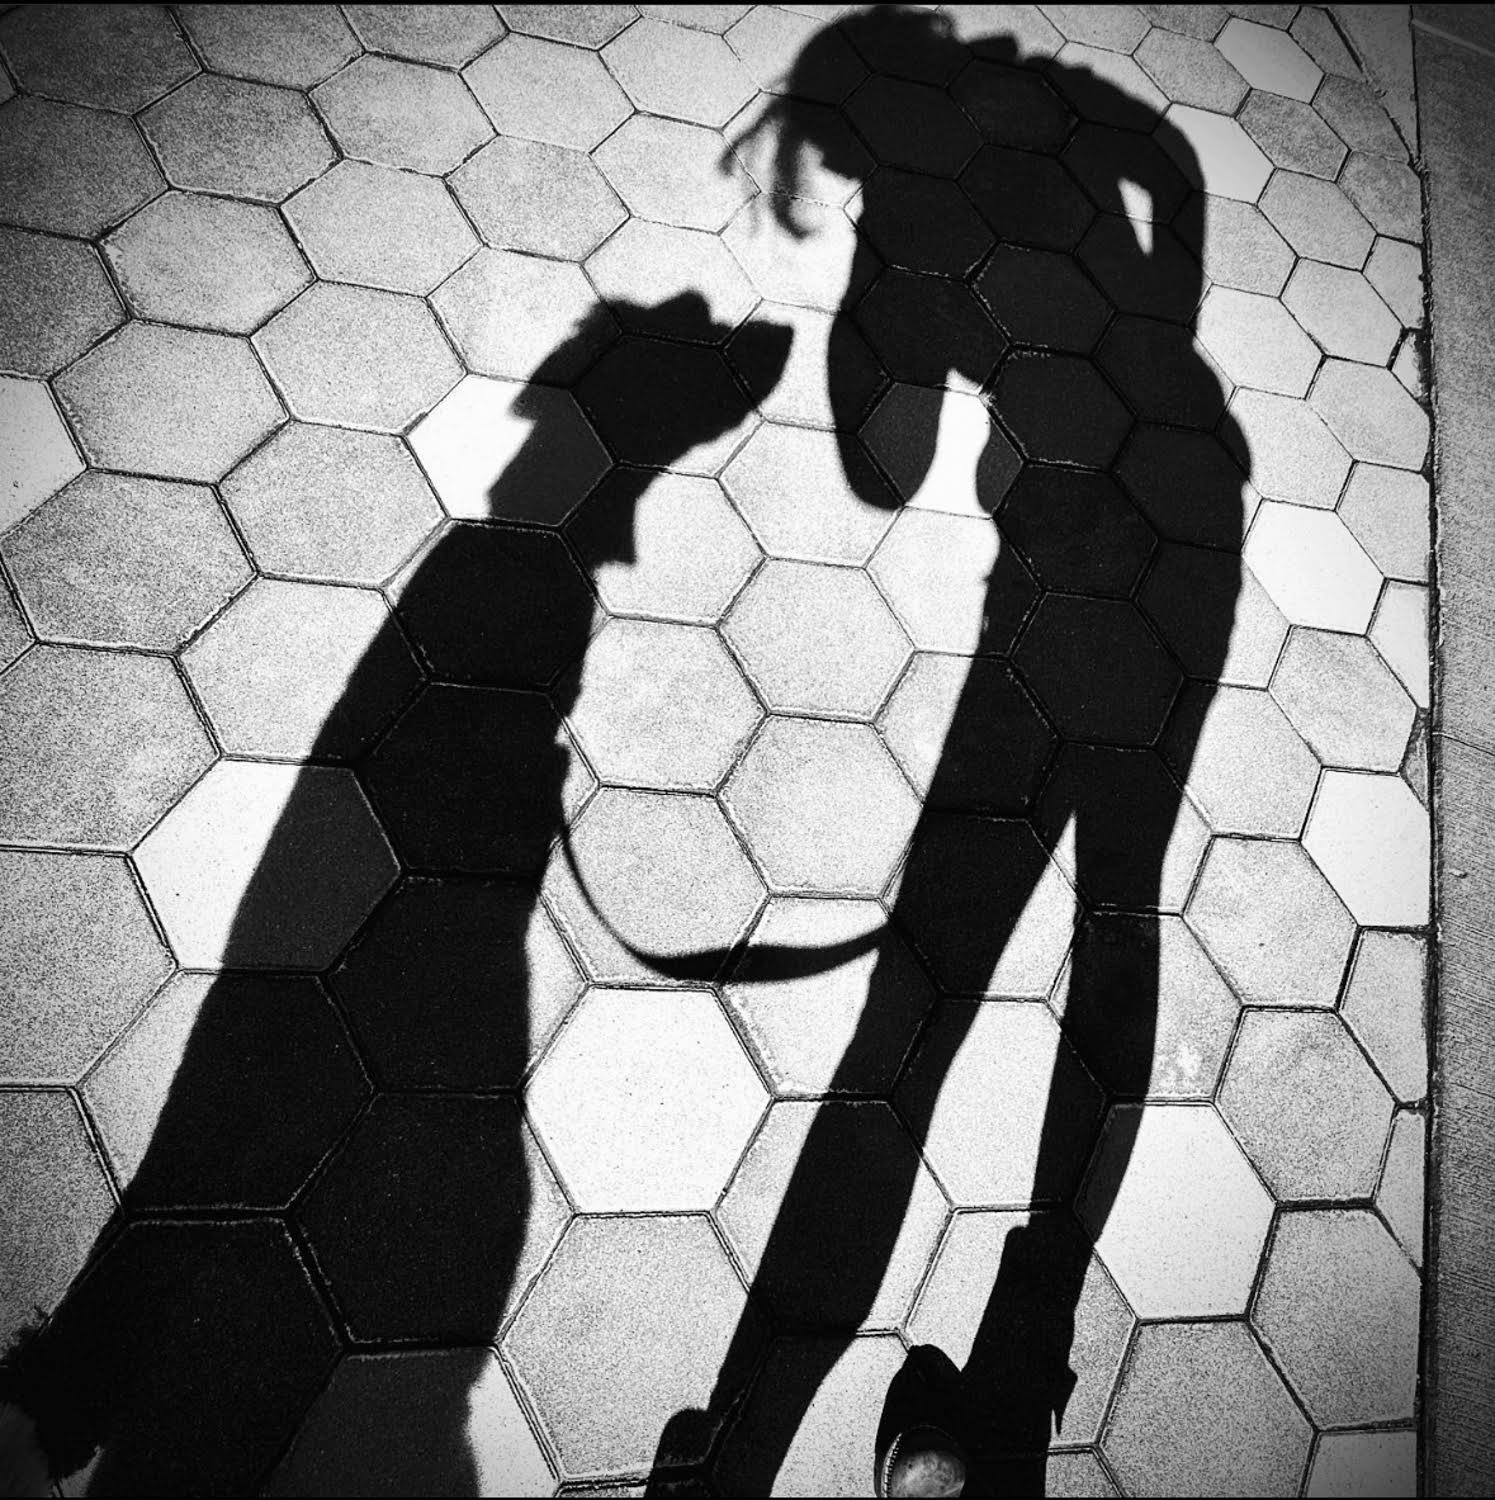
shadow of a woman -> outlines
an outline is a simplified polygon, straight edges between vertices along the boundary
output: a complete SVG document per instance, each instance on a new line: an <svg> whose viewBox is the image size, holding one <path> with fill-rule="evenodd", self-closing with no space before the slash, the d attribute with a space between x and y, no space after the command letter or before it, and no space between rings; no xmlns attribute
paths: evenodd
<svg viewBox="0 0 1495 1500"><path fill-rule="evenodd" d="M912 1357L890 1394L882 1437L930 1369L944 1413L1010 1492L1043 1494L1047 1450L1069 1402L1075 1313L1091 1256L1126 1169L1142 1111L1102 1107L1150 1094L1158 1013L1160 910L1179 905L1164 879L1192 751L1231 637L1238 587L1245 475L1231 455L1245 452L1217 377L1194 349L1192 323L1202 294L1206 199L1195 153L1173 125L1090 71L1026 57L1004 36L958 40L948 15L879 6L830 24L807 43L763 131L776 140L777 216L791 235L805 151L817 151L829 171L861 181L855 262L830 340L828 382L850 483L860 474L864 340L893 378L930 391L898 429L898 477L905 500L916 495L934 460L943 388L979 389L995 422L976 472L977 497L999 533L977 642L890 911L946 995L914 1061L921 1087L897 1095L914 1142L924 1144L944 1078L995 985L993 976L1053 855L1068 861L1079 895L1062 1029L1073 1047L1055 1052L1032 1172L1028 1223L1008 1233L964 1371ZM855 1106L824 1102L808 1132L753 1278L752 1298L798 1350L745 1398L751 1413L715 1474L723 1493L770 1494L810 1402L873 1308L915 1187L918 1153L881 1148L858 1126ZM889 81L884 137L868 136L878 168L835 110L796 102L834 72L847 43ZM857 1092L899 999L900 979L889 956L874 969L861 1020L826 1093ZM1136 602L1159 535L1169 543L1168 598L1189 617L1189 689ZM718 1424L751 1386L759 1345L746 1320L723 1361L706 1418ZM653 1483L663 1485L704 1414L679 1412L661 1435ZM986 139L967 165L946 160L954 95ZM1046 766L1024 758L1030 698L1039 704L1059 744ZM1175 781L1156 752L1166 725Z"/></svg>
<svg viewBox="0 0 1495 1500"><path fill-rule="evenodd" d="M540 871L574 804L563 725L598 608L562 534L550 528L464 520L448 524L400 579L390 616L359 662L290 792L235 914L219 973L183 980L153 1008L158 1043L147 1069L176 1043L180 1060L118 1209L56 1313L4 1361L0 1393L31 1410L54 1471L77 1493L255 1493L265 1483L342 1353L425 1352L426 1360L345 1362L347 1397L275 1483L299 1493L506 1493L505 1474L481 1471L469 1437L469 1403L525 1282L539 1267L524 1257L532 1211L545 1207L552 1237L564 1205L531 1203L531 1144L517 1103L542 1003L556 959L533 929ZM587 402L605 424L638 418L627 462L614 465L589 504L587 560L594 567L633 560L634 508L660 468L744 421L753 399L727 376L699 378L725 333L695 293L653 307L619 306L626 336L600 307L538 370L514 410L536 424L489 494L494 516L547 513L543 498L513 491L545 484L554 389L586 372ZM736 332L770 388L787 362L790 330L761 321ZM391 888L348 948L342 937L385 885ZM366 815L365 792L400 865Z"/></svg>

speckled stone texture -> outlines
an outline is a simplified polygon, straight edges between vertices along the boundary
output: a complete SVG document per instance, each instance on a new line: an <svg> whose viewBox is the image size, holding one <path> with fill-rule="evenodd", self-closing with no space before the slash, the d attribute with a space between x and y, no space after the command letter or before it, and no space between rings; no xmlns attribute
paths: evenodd
<svg viewBox="0 0 1495 1500"><path fill-rule="evenodd" d="M6 1263L0 1343L38 1313L61 1378L116 1436L63 1491L868 1494L883 1401L948 1358L967 1400L944 1407L1003 1492L1102 1495L1411 1492L1429 1100L1430 437L1420 184L1414 157L1333 10L1312 6L9 6L0 17L0 1085Z"/></svg>

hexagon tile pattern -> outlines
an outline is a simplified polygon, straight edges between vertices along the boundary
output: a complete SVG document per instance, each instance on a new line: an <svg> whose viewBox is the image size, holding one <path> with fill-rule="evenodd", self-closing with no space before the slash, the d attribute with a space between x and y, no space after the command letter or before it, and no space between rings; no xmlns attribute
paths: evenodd
<svg viewBox="0 0 1495 1500"><path fill-rule="evenodd" d="M1002 1418L970 1436L1005 1493L1410 1493L1427 1096L1429 416L1408 353L1425 334L1416 170L1326 7L1290 6L4 6L0 19L0 667L0 1114L24 1161L0 1186L8 1243L0 1347L40 1308L44 1355L116 1433L81 1484L105 1492L643 1493L867 1493L877 1413L911 1343L938 1345Z"/></svg>

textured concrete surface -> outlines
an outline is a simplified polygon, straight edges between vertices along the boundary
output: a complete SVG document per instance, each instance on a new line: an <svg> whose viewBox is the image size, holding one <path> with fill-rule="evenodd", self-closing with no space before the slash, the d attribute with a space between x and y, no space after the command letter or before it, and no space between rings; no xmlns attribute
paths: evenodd
<svg viewBox="0 0 1495 1500"><path fill-rule="evenodd" d="M883 1396L917 1342L963 1365L972 1433L1016 1490L1061 1493L1413 1493L1419 1417L1474 1394L1456 1359L1479 1357L1481 1182L1457 1132L1488 1106L1488 1028L1441 1013L1439 1142L1466 1186L1440 1219L1437 1386L1418 1385L1429 1076L1429 617L1441 623L1442 884L1487 885L1489 551L1448 545L1453 517L1477 524L1487 455L1445 438L1484 411L1479 159L1432 106L1485 87L1429 6L1422 134L1431 162L1441 584L1465 609L1433 608L1422 201L1396 37L1350 8L1289 5L949 8L341 6L12 7L0 24L0 796L0 1114L21 1149L0 1173L4 1329L50 1314L40 1346L86 1412L81 1456L109 1431L85 1489L637 1493L648 1481L732 1493L867 1493ZM1445 908L1444 997L1482 982L1487 917ZM1432 1457L1453 1491L1488 1454L1448 1415Z"/></svg>

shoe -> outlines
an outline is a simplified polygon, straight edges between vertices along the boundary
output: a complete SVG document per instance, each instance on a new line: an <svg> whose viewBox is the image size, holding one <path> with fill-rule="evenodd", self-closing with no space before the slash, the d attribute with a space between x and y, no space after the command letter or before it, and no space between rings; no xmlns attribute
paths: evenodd
<svg viewBox="0 0 1495 1500"><path fill-rule="evenodd" d="M957 1497L963 1495L968 1473L967 1460L957 1440L939 1427L921 1424L896 1435L879 1465L876 1493L880 1497Z"/></svg>

